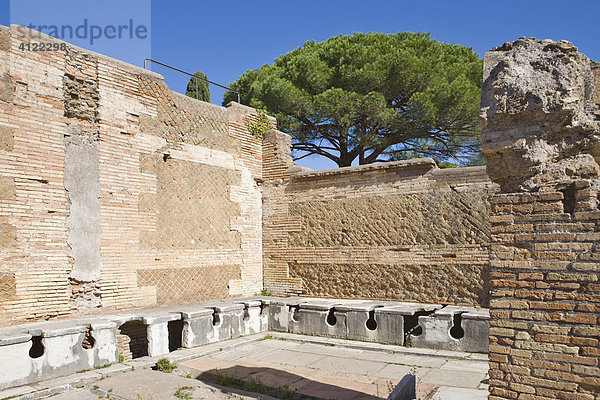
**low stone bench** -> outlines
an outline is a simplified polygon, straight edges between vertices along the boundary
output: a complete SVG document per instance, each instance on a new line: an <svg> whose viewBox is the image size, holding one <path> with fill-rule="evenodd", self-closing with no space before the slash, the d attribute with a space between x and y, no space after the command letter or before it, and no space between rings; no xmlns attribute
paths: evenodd
<svg viewBox="0 0 600 400"><path fill-rule="evenodd" d="M244 305L244 311L242 321L242 335L248 335L263 332L268 330L269 321L268 304L270 301L265 301L261 299L251 299L240 301L240 303Z"/></svg>
<svg viewBox="0 0 600 400"><path fill-rule="evenodd" d="M270 330L282 332L289 332L290 320L293 325L297 320L297 313L299 309L299 304L304 300L298 297L284 298L272 297L274 298L261 300L265 304L268 306L268 325Z"/></svg>
<svg viewBox="0 0 600 400"><path fill-rule="evenodd" d="M181 315L167 310L158 310L154 311L140 313L142 317L142 322L147 328L148 355L152 357L165 355L181 346L171 346L171 343L177 343L181 345L181 341L182 331L177 329L175 333L170 332L169 325L170 322L181 320ZM172 337L174 335L179 337Z"/></svg>
<svg viewBox="0 0 600 400"><path fill-rule="evenodd" d="M118 357L115 336L116 324L110 321L95 319L88 320L74 320L39 323L13 328L0 328L0 360L8 361L0 364L0 389L6 388L64 375L115 362Z"/></svg>
<svg viewBox="0 0 600 400"><path fill-rule="evenodd" d="M412 344L417 347L422 347L460 351L488 353L489 319L489 310L475 308L455 306L447 306L430 315L419 317L419 324L423 331L421 335L412 338Z"/></svg>
<svg viewBox="0 0 600 400"><path fill-rule="evenodd" d="M245 306L243 304L231 302L224 302L207 305L214 310L213 319L213 330L210 342L216 342L236 338L242 335L243 331L242 323L243 319Z"/></svg>
<svg viewBox="0 0 600 400"><path fill-rule="evenodd" d="M211 308L207 308L190 306L188 307L179 307L176 312L180 314L183 322L182 335L182 347L186 348L190 348L210 343L210 342L213 337L213 318L214 310Z"/></svg>
<svg viewBox="0 0 600 400"><path fill-rule="evenodd" d="M420 315L429 314L442 307L442 305L436 304L408 303L400 303L392 302L380 307L375 308L374 313L374 317L376 324L376 341L383 343L402 345L407 344L405 339L409 334L413 346L412 337L418 333L418 319Z"/></svg>
<svg viewBox="0 0 600 400"><path fill-rule="evenodd" d="M337 311L336 307L341 304L333 300L321 299L309 299L298 303L297 317L291 318L289 325L289 332L299 334L342 338L346 338L347 331L346 322L346 313Z"/></svg>
<svg viewBox="0 0 600 400"><path fill-rule="evenodd" d="M384 307L385 302L375 301L358 301L354 302L347 302L336 306L336 311L345 313L346 326L347 326L346 338L356 340L375 342L380 342L379 335L381 330L377 330L378 325L375 313L375 309Z"/></svg>

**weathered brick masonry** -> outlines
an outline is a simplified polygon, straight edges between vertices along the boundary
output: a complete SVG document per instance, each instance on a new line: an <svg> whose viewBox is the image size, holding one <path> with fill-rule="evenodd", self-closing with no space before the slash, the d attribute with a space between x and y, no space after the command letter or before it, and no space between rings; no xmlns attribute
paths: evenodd
<svg viewBox="0 0 600 400"><path fill-rule="evenodd" d="M590 400L600 397L600 329L599 325L600 299L600 231L599 186L600 82L597 68L594 81L594 64L567 42L540 41L535 39L520 39L486 54L482 106L485 125L482 138L490 176L503 190L492 199L492 232L490 280L491 289L490 312L490 399L545 399Z"/></svg>
<svg viewBox="0 0 600 400"><path fill-rule="evenodd" d="M32 36L36 42L60 42L44 35L25 36L22 26L0 27L0 325L103 309L126 308L258 293L262 287L261 192L257 183L262 177L262 141L249 133L244 122L255 114L255 110L235 104L225 108L201 102L170 91L160 75L67 44L67 51L23 52L17 46Z"/></svg>
<svg viewBox="0 0 600 400"><path fill-rule="evenodd" d="M264 140L263 231L265 288L275 293L299 293L315 296L353 298L370 298L477 305L487 305L487 279L489 231L489 199L497 188L488 180L484 167L439 170L431 158L322 171L304 171L293 164L290 154L290 137L272 130Z"/></svg>

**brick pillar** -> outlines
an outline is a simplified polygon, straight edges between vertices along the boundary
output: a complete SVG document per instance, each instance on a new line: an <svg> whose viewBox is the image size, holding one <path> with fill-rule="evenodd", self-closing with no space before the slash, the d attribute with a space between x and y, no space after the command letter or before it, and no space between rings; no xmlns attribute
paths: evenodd
<svg viewBox="0 0 600 400"><path fill-rule="evenodd" d="M291 220L289 214L289 199L286 190L294 171L301 169L294 164L291 154L291 137L287 134L274 130L270 130L263 136L263 176L264 180L263 187L263 276L264 288L275 295L291 295L301 293L301 278L290 278L288 264L280 259L280 255L288 248L288 232L291 226L295 221Z"/></svg>
<svg viewBox="0 0 600 400"><path fill-rule="evenodd" d="M501 191L492 200L492 243L490 251L490 399L544 399L589 400L597 398L600 392L599 336L600 288L600 213L598 197L600 186L600 140L600 114L597 103L599 82L594 82L595 65L568 42L541 41L536 39L520 39L487 53L485 57L482 109L483 125L482 146L487 159L487 170L490 178L501 186Z"/></svg>

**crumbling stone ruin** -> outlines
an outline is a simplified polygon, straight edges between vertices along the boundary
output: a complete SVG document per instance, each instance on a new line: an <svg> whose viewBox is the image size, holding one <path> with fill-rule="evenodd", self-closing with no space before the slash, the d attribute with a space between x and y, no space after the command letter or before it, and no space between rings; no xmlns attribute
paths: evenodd
<svg viewBox="0 0 600 400"><path fill-rule="evenodd" d="M490 246L490 399L595 399L600 392L599 363L600 355L598 319L600 297L598 243L600 238L599 181L600 120L598 67L568 42L531 39L519 39L486 53L482 102L483 131L482 138L489 177L502 188L492 199L492 242Z"/></svg>
<svg viewBox="0 0 600 400"><path fill-rule="evenodd" d="M490 360L490 399L595 399L600 391L598 326L599 276L597 249L600 227L599 195L600 68L569 43L521 39L486 53L482 97L483 147L488 167L439 170L430 158L314 172L295 166L290 153L291 137L274 129L258 139L246 127L257 115L256 110L234 103L222 108L171 92L160 75L69 45L66 52L23 52L17 46L25 40L14 27L0 27L0 326L0 357L23 360L17 368L0 367L0 389L125 359L163 355L179 347L192 347L268 330L441 349L488 352ZM281 297L255 295L262 291ZM57 41L41 34L41 41Z"/></svg>

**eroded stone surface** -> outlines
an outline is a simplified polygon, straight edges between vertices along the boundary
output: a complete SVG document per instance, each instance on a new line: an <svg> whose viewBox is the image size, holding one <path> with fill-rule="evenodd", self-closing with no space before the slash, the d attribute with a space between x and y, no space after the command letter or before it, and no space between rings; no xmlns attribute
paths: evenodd
<svg viewBox="0 0 600 400"><path fill-rule="evenodd" d="M482 116L483 122L482 147L487 159L487 171L492 181L500 184L503 191L535 190L544 185L560 186L561 182L567 179L597 179L600 174L600 139L600 117L597 104L593 103L594 89L594 75L591 61L569 42L522 38L503 45L486 54L484 66L484 81L482 91Z"/></svg>

